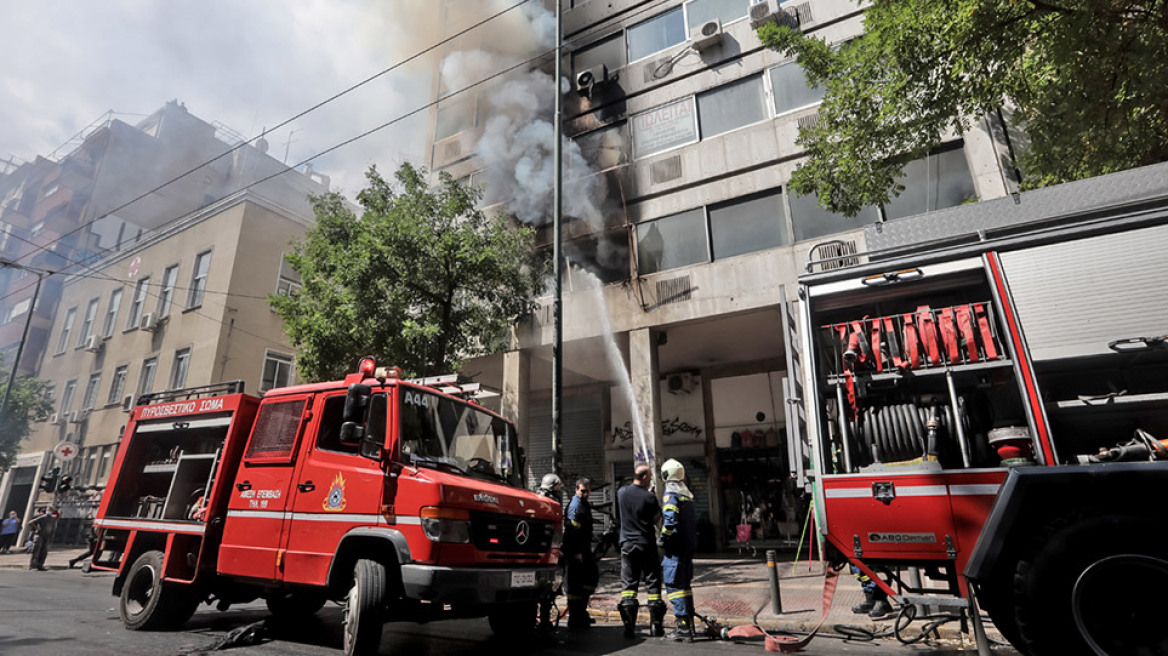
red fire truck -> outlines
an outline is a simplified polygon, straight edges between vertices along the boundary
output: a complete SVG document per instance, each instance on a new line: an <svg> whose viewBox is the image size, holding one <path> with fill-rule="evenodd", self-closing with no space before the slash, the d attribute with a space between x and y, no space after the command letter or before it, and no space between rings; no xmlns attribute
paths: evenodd
<svg viewBox="0 0 1168 656"><path fill-rule="evenodd" d="M261 399L238 392L234 384L173 391L141 397L132 412L96 522L100 537L92 568L116 572L112 592L120 597L120 617L128 629L172 628L187 621L201 602L217 603L219 609L263 597L273 614L293 616L315 613L330 599L344 607L344 653L376 653L383 622L487 616L494 631L516 636L533 627L536 600L551 591L562 528L558 504L522 489L522 456L512 423L480 406L436 388L404 381L368 360L343 381L271 390Z"/></svg>
<svg viewBox="0 0 1168 656"><path fill-rule="evenodd" d="M1159 621L1159 602L1168 589L1168 505L1158 498L1168 487L1165 439L1168 435L1168 307L1161 288L1168 277L1168 220L1163 210L1081 220L954 245L854 263L808 274L800 280L798 307L786 305L790 454L813 497L816 517L828 551L872 577L897 603L986 610L997 628L1025 654L1168 654L1168 632Z"/></svg>

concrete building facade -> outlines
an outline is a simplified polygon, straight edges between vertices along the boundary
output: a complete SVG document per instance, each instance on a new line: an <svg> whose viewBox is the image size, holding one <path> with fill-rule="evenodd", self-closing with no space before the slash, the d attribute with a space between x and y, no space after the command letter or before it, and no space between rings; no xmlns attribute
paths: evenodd
<svg viewBox="0 0 1168 656"><path fill-rule="evenodd" d="M685 463L697 499L704 549L748 541L791 545L807 516L806 501L788 478L786 360L782 300L793 298L793 284L810 259L851 255L866 249L865 232L931 211L1011 194L1004 143L986 121L948 139L928 157L907 167L903 193L884 208L871 208L852 220L828 213L811 198L789 194L786 184L804 154L796 141L800 127L815 121L821 90L810 88L794 60L762 47L754 30L761 21L797 16L802 31L838 44L862 34L863 8L848 0L757 2L753 0L564 0L565 134L571 139L565 187L584 186L601 214L585 218L569 204L564 228L569 271L564 280L564 475L616 484L646 455L658 463L672 457ZM468 362L465 372L502 389L502 410L517 420L526 445L531 481L550 469L551 303L547 298L539 312L516 330L511 350ZM435 77L436 108L431 121L430 168L473 182L486 181L486 200L515 215L508 201L523 190L490 189L495 162L488 152L494 94L509 93L506 83L482 86L460 98L443 65ZM463 59L491 46L474 39L455 47ZM540 250L550 250L551 230L547 220L537 221Z"/></svg>

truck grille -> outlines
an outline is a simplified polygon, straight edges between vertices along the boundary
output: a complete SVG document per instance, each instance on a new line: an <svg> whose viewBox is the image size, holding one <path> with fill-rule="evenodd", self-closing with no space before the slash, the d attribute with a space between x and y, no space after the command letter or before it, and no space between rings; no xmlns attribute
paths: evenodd
<svg viewBox="0 0 1168 656"><path fill-rule="evenodd" d="M553 523L545 520L529 519L506 515L476 512L471 515L472 541L478 549L485 551L501 551L527 553L544 553L550 549L554 527ZM521 544L519 535L520 521L526 524L526 538Z"/></svg>

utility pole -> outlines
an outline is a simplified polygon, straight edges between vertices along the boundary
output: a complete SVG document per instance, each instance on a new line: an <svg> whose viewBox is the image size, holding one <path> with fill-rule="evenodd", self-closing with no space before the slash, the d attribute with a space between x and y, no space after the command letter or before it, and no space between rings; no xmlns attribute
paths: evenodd
<svg viewBox="0 0 1168 656"><path fill-rule="evenodd" d="M21 340L18 347L4 394L3 400L0 404L0 427L7 418L11 392L14 385L22 355L27 339L43 280L45 274L27 268L9 261L0 261L2 267L28 270L38 276L33 296L27 314Z"/></svg>
<svg viewBox="0 0 1168 656"><path fill-rule="evenodd" d="M553 273L554 278L551 423L552 471L562 477L562 465L563 461L561 411L563 381L562 348L562 274L562 189L563 179L562 152L562 96L560 85L562 74L562 0L556 0L556 32L554 78L554 115L553 146L554 168L553 205Z"/></svg>

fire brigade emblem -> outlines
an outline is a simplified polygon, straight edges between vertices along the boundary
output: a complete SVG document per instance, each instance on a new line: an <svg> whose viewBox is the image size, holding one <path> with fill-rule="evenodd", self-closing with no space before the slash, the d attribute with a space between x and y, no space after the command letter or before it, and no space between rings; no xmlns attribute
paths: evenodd
<svg viewBox="0 0 1168 656"><path fill-rule="evenodd" d="M334 479L330 487L327 495L322 505L325 511L338 512L342 511L346 508L345 489L346 481L339 472Z"/></svg>

